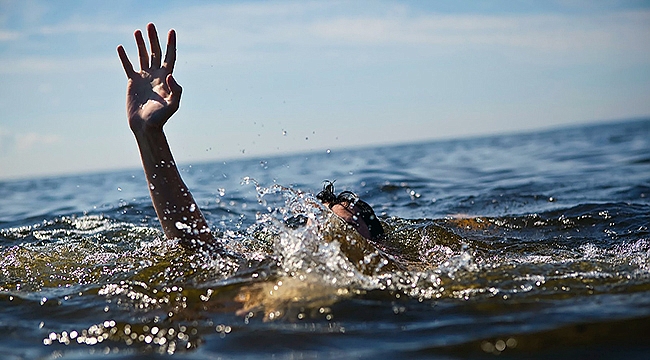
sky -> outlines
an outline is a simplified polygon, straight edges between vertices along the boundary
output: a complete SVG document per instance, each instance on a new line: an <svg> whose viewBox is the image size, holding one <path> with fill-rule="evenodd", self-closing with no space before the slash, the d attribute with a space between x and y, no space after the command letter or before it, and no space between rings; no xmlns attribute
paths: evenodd
<svg viewBox="0 0 650 360"><path fill-rule="evenodd" d="M294 1L58 1L0 0L0 180L72 174L140 167L136 144L126 121L124 100L126 79L115 49L122 43L133 60L136 53L132 31L154 21L163 39L168 28L177 30L178 54L174 75L183 88L181 107L166 126L166 134L179 165L245 157L261 158L285 154L518 132L588 123L650 117L650 2L642 1L559 0L555 1Z"/></svg>

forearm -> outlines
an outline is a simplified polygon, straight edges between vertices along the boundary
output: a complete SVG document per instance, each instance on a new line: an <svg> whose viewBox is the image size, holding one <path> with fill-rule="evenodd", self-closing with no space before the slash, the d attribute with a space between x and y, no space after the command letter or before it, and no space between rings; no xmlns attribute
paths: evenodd
<svg viewBox="0 0 650 360"><path fill-rule="evenodd" d="M162 130L142 132L134 132L139 149L152 201L156 212L165 234L168 239L178 239L184 245L192 248L213 245L214 240L206 221L189 190L183 181L177 168L166 138Z"/></svg>

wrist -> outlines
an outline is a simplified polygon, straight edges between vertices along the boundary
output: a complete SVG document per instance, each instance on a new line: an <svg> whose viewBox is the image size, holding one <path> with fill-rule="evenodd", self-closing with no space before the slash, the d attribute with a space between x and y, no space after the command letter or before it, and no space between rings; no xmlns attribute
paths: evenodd
<svg viewBox="0 0 650 360"><path fill-rule="evenodd" d="M143 130L133 131L144 164L150 164L155 165L162 161L169 161L173 160L166 137L162 129L149 129L147 130Z"/></svg>
<svg viewBox="0 0 650 360"><path fill-rule="evenodd" d="M136 138L153 138L157 137L164 136L164 134L162 126L148 126L145 122L138 125L133 125L134 121L130 121L131 129L133 133Z"/></svg>

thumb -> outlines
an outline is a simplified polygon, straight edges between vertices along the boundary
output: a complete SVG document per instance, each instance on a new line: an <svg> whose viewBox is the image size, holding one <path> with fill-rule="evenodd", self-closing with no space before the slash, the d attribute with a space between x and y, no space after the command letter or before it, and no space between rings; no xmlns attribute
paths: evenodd
<svg viewBox="0 0 650 360"><path fill-rule="evenodd" d="M182 87L177 83L173 76L174 75L168 74L166 80L167 84L171 92L170 95L171 99L170 99L172 103L177 105L180 103L180 99L182 91Z"/></svg>

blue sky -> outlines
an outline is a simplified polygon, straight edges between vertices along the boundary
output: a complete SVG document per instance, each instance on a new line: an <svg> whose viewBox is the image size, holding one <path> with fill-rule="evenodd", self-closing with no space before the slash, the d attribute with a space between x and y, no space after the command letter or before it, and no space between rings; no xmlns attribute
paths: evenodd
<svg viewBox="0 0 650 360"><path fill-rule="evenodd" d="M55 175L137 167L140 163L135 143L126 122L124 108L125 78L114 48L123 43L130 56L136 55L132 32L153 21L162 33L173 27L178 33L178 60L174 74L184 89L181 108L165 129L179 164L243 157L265 157L286 153L311 151L522 131L582 123L644 117L650 116L650 6L646 1L478 1L474 2L344 1L309 2L205 1L0 1L0 170L0 179Z"/></svg>

